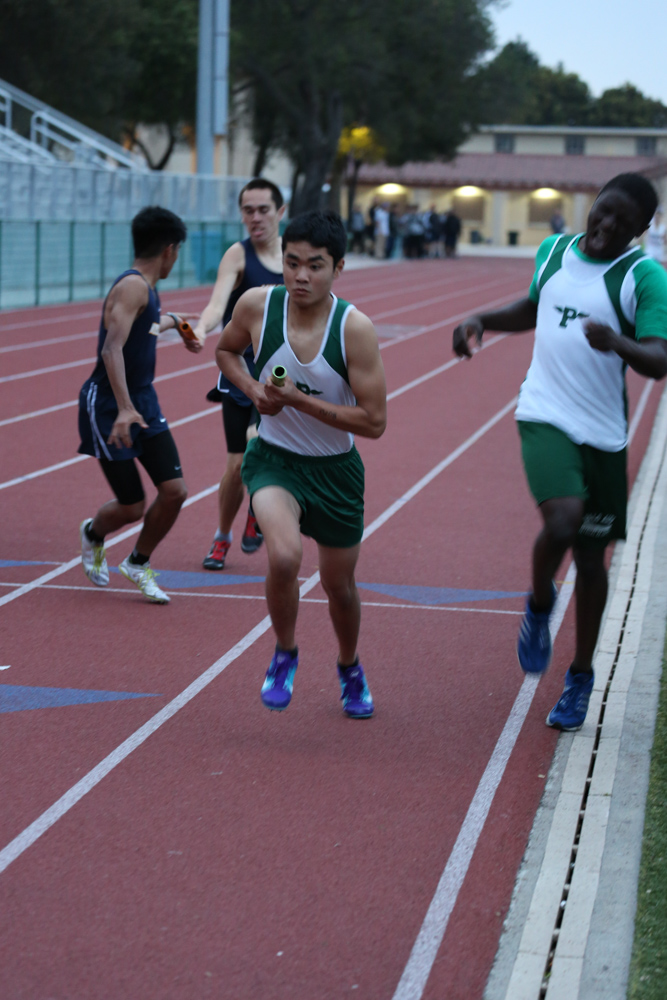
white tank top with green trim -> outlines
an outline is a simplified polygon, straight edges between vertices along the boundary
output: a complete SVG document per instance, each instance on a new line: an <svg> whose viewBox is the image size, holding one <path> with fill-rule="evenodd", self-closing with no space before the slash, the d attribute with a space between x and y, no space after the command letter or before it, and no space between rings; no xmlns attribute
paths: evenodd
<svg viewBox="0 0 667 1000"><path fill-rule="evenodd" d="M588 318L609 326L620 334L635 337L634 269L645 257L640 248L633 248L614 261L595 262L574 250L579 237L565 236L555 241L547 259L537 272L531 290L539 294L533 358L521 390L515 415L517 420L549 423L564 431L576 444L588 444L601 450L613 452L621 450L627 444L627 414L624 373L626 366L616 353L596 351L586 340L584 325Z"/></svg>
<svg viewBox="0 0 667 1000"><path fill-rule="evenodd" d="M356 307L332 295L331 308L320 348L315 358L307 364L300 362L291 347L287 335L287 312L289 297L287 290L282 285L268 290L261 335L255 360L255 376L259 382L266 382L276 364L284 366L289 377L299 390L325 402L349 406L356 406L356 399L349 385L346 363L345 340L345 324L350 311ZM329 456L350 452L354 442L353 434L330 426L287 405L275 416L262 415L259 427L259 437L268 443L305 456Z"/></svg>

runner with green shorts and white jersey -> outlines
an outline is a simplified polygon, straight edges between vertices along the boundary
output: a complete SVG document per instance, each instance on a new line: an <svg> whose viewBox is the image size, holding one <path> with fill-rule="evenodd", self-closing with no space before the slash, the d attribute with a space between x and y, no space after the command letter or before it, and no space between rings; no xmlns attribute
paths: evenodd
<svg viewBox="0 0 667 1000"><path fill-rule="evenodd" d="M578 730L584 722L594 681L592 662L607 594L607 575L603 556L608 542L625 537L627 495L626 476L627 406L624 375L627 366L648 378L661 379L667 374L667 273L631 242L645 232L658 204L653 185L643 175L628 173L613 178L600 192L590 211L585 234L555 235L544 241L538 250L535 274L527 297L500 311L472 317L454 330L453 349L459 356L472 357L470 340L480 343L484 331L521 332L536 328L532 362L520 392L516 413L527 480L544 521L533 550L533 584L516 647L522 669L530 673L543 674L552 659L549 620L557 596L553 578L568 548L572 548L576 569L576 646L574 659L567 673L563 695L547 717L547 724L563 730Z"/></svg>
<svg viewBox="0 0 667 1000"><path fill-rule="evenodd" d="M333 283L343 269L347 235L341 218L334 212L310 212L294 218L283 235L283 268L285 287L250 289L240 298L218 344L216 355L221 372L252 400L261 418L258 434L247 446L242 472L267 549L269 564L265 594L278 644L262 689L262 702L270 709L283 711L290 703L298 656L295 634L299 595L298 575L302 557L301 534L312 537L318 545L319 569L339 647L338 666L344 712L351 718L370 718L374 704L357 653L361 605L354 577L363 530L364 468L353 441L356 434L377 439L386 426L386 387L377 338L371 320L331 293ZM255 379L242 362L243 351L253 344ZM283 385L275 385L270 376L277 365L288 373Z"/></svg>

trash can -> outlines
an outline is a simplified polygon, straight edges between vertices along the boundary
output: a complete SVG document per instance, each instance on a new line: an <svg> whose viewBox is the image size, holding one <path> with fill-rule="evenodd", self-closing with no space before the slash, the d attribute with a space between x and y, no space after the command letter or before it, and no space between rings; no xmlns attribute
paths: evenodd
<svg viewBox="0 0 667 1000"><path fill-rule="evenodd" d="M483 238L481 233L479 230L473 229L470 233L470 240L471 244L479 244L483 242Z"/></svg>
<svg viewBox="0 0 667 1000"><path fill-rule="evenodd" d="M517 246L519 242L519 231L508 231L508 245L513 246Z"/></svg>

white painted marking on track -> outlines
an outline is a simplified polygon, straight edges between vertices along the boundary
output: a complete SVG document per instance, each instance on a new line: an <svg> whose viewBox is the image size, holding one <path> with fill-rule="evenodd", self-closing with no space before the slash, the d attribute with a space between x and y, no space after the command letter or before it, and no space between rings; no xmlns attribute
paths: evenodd
<svg viewBox="0 0 667 1000"><path fill-rule="evenodd" d="M81 555L77 556L53 570L22 586L14 592L0 597L0 607L1 607L45 584L81 564ZM105 539L105 548L108 549L140 532L144 522L140 522L110 539ZM213 494L219 489L219 483L216 484L201 491L185 501L181 509L184 509L192 504Z"/></svg>
<svg viewBox="0 0 667 1000"><path fill-rule="evenodd" d="M0 427L9 425L62 410L68 408L74 407L78 405L78 400L73 400L17 416L0 420Z"/></svg>
<svg viewBox="0 0 667 1000"><path fill-rule="evenodd" d="M271 623L268 614L234 646L119 746L0 851L0 873L4 870L60 819L108 774L210 683L269 630ZM418 482L395 504L373 521L365 530L362 540L366 540L409 500L426 487L429 483L506 415L515 403L514 399ZM0 598L0 606L34 589L80 563L80 556L68 563L15 592ZM318 570L299 589L302 598L316 586L320 578ZM118 535L106 544L107 549L140 530L140 524ZM217 484L186 502L184 506L218 490Z"/></svg>
<svg viewBox="0 0 667 1000"><path fill-rule="evenodd" d="M11 667L11 665L3 665L1 666L0 667L0 671L4 671L10 669Z"/></svg>
<svg viewBox="0 0 667 1000"><path fill-rule="evenodd" d="M510 756L531 705L540 677L526 675L505 725L478 786L407 963L392 1000L420 1000L429 977L460 890L468 870L478 841ZM571 561L559 593L550 624L552 643L556 638L574 590L577 569ZM632 441L639 425L654 383L650 381L644 388L628 431L628 444Z"/></svg>
<svg viewBox="0 0 667 1000"><path fill-rule="evenodd" d="M76 457L54 465L40 469L0 484L0 490L19 485L28 481L54 472L78 463L92 456L87 455L78 455ZM219 414L219 407L209 407L204 410L198 412L170 423L168 427L173 428L184 425L212 414Z"/></svg>
<svg viewBox="0 0 667 1000"><path fill-rule="evenodd" d="M0 378L0 383L15 381L77 367L88 364L95 365L97 358L92 358L70 362L6 376ZM381 348L404 340L408 340L414 337L467 317L470 312L465 312L438 322L429 326L420 328L416 331L383 344ZM378 315L375 319L385 318L427 305L443 301L461 294L460 290L423 302L412 303L407 307L397 308ZM213 361L204 365L183 369L177 372L155 377L154 382L161 381L199 370L206 367L217 367ZM487 309L516 298L516 294L504 296L500 299L480 305L480 310ZM503 281L492 281L478 287L478 292L507 282ZM157 347L170 346L181 342L180 340L160 341Z"/></svg>

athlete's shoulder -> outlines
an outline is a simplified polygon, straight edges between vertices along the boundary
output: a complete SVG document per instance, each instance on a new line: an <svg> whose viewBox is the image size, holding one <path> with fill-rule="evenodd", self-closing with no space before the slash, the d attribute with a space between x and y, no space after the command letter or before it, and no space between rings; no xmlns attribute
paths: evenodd
<svg viewBox="0 0 667 1000"><path fill-rule="evenodd" d="M144 304L148 302L151 288L145 278L138 271L128 271L118 277L111 288L107 298L108 302L122 302L126 304Z"/></svg>
<svg viewBox="0 0 667 1000"><path fill-rule="evenodd" d="M225 251L219 264L217 277L218 283L224 280L228 275L236 275L236 282L240 281L245 269L246 263L245 250L243 245L240 241L233 244Z"/></svg>
<svg viewBox="0 0 667 1000"><path fill-rule="evenodd" d="M364 360L376 354L379 350L378 336L373 323L369 317L352 306L347 313L345 323L345 347L348 358L353 360L357 355L359 360Z"/></svg>
<svg viewBox="0 0 667 1000"><path fill-rule="evenodd" d="M267 298L276 286L258 286L246 290L240 297L235 308L250 311L263 311L266 305Z"/></svg>
<svg viewBox="0 0 667 1000"><path fill-rule="evenodd" d="M667 272L660 262L643 253L631 270L631 274L634 281L637 294L648 291L662 298L667 302Z"/></svg>

